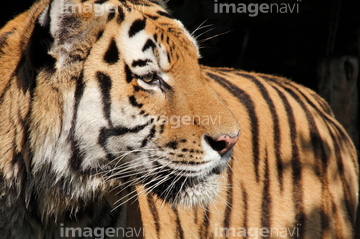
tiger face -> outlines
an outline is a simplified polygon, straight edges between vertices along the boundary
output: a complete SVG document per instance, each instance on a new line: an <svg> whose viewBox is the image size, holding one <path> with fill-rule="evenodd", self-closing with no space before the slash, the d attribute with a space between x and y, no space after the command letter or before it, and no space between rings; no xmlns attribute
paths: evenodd
<svg viewBox="0 0 360 239"><path fill-rule="evenodd" d="M143 184L148 192L152 192L170 203L190 205L209 202L217 193L219 175L227 166L231 153L231 148L237 141L239 134L239 126L232 113L228 110L202 75L198 61L199 56L197 44L180 22L174 19L156 1L60 1L54 0L39 16L38 32L50 32L46 39L43 34L39 44L47 47L36 82L31 120L31 148L33 153L32 166L39 182L43 173L56 172L51 188L63 188L56 194L64 193L71 199L78 197L85 198L104 191L104 185L111 187ZM105 10L101 15L86 10L86 6Z"/></svg>

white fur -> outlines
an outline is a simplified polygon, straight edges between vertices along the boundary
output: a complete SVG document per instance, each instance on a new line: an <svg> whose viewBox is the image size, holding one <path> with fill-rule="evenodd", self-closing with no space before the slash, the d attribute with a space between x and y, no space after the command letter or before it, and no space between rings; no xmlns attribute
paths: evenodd
<svg viewBox="0 0 360 239"><path fill-rule="evenodd" d="M49 23L47 21L49 18L49 5L47 6L46 7L42 13L39 17L39 21L40 25L44 27L48 25Z"/></svg>
<svg viewBox="0 0 360 239"><path fill-rule="evenodd" d="M104 116L103 109L102 100L102 96L99 87L95 81L90 81L86 83L86 84L83 96L79 104L79 107L77 115L77 123L75 129L75 137L78 142L80 142L79 149L85 153L85 159L82 165L83 168L94 167L99 163L99 159L105 158L106 154L105 152L98 143L98 140L100 129L104 127L109 128L110 126Z"/></svg>

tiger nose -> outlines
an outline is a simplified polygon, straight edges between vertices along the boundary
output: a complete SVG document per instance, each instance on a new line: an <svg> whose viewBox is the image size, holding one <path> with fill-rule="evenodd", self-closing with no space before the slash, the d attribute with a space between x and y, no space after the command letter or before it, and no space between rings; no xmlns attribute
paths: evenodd
<svg viewBox="0 0 360 239"><path fill-rule="evenodd" d="M222 135L215 139L209 136L205 136L205 139L207 143L211 146L213 150L217 151L220 155L222 155L228 152L234 145L238 140L239 138L239 133L237 136L233 137L232 137L228 135Z"/></svg>

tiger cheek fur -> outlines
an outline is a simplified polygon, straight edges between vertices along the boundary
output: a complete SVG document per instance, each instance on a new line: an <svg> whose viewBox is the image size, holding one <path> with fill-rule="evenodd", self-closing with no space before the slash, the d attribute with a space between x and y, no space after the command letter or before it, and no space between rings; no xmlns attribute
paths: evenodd
<svg viewBox="0 0 360 239"><path fill-rule="evenodd" d="M354 146L344 130L335 120L328 105L311 90L279 77L224 68L212 68L199 65L199 50L196 42L179 21L168 14L162 1L122 0L40 0L29 10L8 23L0 33L0 235L5 238L23 239L44 238L81 238L85 235L66 236L66 229L126 228L132 226L146 238L211 238L252 237L245 231L250 228L264 230L287 228L301 238L352 238L357 203L358 179L358 166ZM285 238L295 237L281 234Z"/></svg>

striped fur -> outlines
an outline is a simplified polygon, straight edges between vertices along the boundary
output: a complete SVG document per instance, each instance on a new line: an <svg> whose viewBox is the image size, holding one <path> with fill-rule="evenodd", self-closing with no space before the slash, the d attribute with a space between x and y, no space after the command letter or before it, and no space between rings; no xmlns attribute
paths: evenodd
<svg viewBox="0 0 360 239"><path fill-rule="evenodd" d="M40 0L29 10L8 23L0 32L0 233L3 238L87 238L85 234L66 235L67 228L78 228L82 233L86 229L96 233L97 228L118 230L117 238L130 237L165 238L352 238L358 200L358 168L356 151L351 141L325 101L309 89L279 77L224 68L209 68L198 64L199 54L197 44L180 22L167 13L163 2L135 0Z"/></svg>

